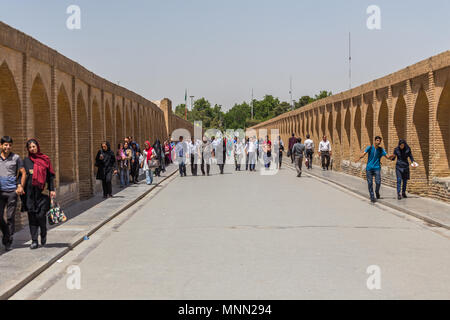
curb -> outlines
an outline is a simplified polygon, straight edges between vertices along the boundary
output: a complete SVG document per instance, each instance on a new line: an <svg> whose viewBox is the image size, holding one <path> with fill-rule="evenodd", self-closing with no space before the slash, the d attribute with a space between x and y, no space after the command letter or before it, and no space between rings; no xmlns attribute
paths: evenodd
<svg viewBox="0 0 450 320"><path fill-rule="evenodd" d="M450 230L450 225L447 225L429 217L423 215L419 213L415 212L385 201L381 199L376 202L390 208L412 216L416 218L420 219L430 224ZM350 192L357 195L367 198L367 194L351 188L343 184L331 180L327 180L320 176L313 173L308 172L303 174L305 174L314 178L324 183L333 184L345 189ZM285 166L291 169L295 170L295 168L288 164L284 163Z"/></svg>
<svg viewBox="0 0 450 320"><path fill-rule="evenodd" d="M131 207L141 200L155 189L160 184L179 172L175 170L171 173L162 179L150 189L146 191L136 198L116 210L111 216L97 224L86 233L86 231L82 231L79 235L74 236L68 243L67 247L48 261L41 263L36 263L28 268L27 269L30 273L26 272L27 274L22 280L12 280L1 287L6 287L7 289L0 293L0 300L7 300L52 265L57 261L84 241L85 236L90 236L93 234L106 224Z"/></svg>

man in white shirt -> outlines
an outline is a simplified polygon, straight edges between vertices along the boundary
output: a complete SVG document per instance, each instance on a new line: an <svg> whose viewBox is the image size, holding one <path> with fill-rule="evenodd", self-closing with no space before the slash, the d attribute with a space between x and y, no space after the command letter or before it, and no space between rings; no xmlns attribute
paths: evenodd
<svg viewBox="0 0 450 320"><path fill-rule="evenodd" d="M323 140L319 143L319 157L321 157L322 167L323 170L329 170L331 151L331 145L329 141L327 140L327 136L323 136Z"/></svg>
<svg viewBox="0 0 450 320"><path fill-rule="evenodd" d="M313 140L310 139L310 135L308 133L306 137L307 138L304 143L305 147L305 154L308 161L307 165L307 169L312 169L312 160L314 152L314 148L315 148Z"/></svg>
<svg viewBox="0 0 450 320"><path fill-rule="evenodd" d="M198 162L197 164L199 157L198 158L199 150L199 143L192 138L188 145L188 152L190 155L191 169L191 173L193 176L197 176L197 172Z"/></svg>
<svg viewBox="0 0 450 320"><path fill-rule="evenodd" d="M186 155L188 151L188 149L187 145L183 140L183 136L179 136L179 141L177 144L175 148L175 158L179 166L179 170L180 174L181 177L186 176Z"/></svg>
<svg viewBox="0 0 450 320"><path fill-rule="evenodd" d="M250 171L255 171L256 161L257 144L256 139L255 137L251 137L248 143L247 155L248 159L249 157Z"/></svg>

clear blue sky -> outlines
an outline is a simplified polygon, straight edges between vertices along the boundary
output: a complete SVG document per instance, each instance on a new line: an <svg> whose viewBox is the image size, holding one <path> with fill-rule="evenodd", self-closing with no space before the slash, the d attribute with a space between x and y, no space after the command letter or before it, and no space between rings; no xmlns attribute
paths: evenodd
<svg viewBox="0 0 450 320"><path fill-rule="evenodd" d="M348 89L348 32L352 31L353 53L353 85L356 86L391 73L428 57L450 49L450 0L421 1L417 0L340 0L226 0L135 0L131 1L105 0L0 0L0 20L30 35L103 77L126 87L151 100L158 100L164 97L172 98L174 105L184 102L184 90L188 88L188 94L209 99L213 103L222 104L225 109L250 98L252 86L257 99L269 93L283 100L289 101L289 76L293 76L293 91L295 100L303 95L313 95L323 89L337 93ZM71 3L81 7L81 30L71 31L66 28L66 9ZM368 30L366 9L373 3L381 8L381 30Z"/></svg>

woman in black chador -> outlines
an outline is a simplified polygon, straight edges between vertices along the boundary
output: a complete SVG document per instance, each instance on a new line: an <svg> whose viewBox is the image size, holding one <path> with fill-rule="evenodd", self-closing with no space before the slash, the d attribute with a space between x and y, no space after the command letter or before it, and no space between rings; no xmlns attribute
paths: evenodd
<svg viewBox="0 0 450 320"><path fill-rule="evenodd" d="M115 153L111 150L110 143L106 141L101 144L101 148L98 152L95 161L95 165L98 169L96 179L102 181L103 194L103 198L112 197L112 176L117 173L116 164Z"/></svg>
<svg viewBox="0 0 450 320"><path fill-rule="evenodd" d="M393 162L397 158L396 168L397 184L397 188L398 200L401 200L403 196L403 198L407 198L406 192L407 186L407 182L410 178L410 171L408 157L411 161L417 167L417 163L415 162L411 152L411 150L405 140L401 139L397 148L396 147L393 154L390 158ZM403 181L403 186L401 185Z"/></svg>
<svg viewBox="0 0 450 320"><path fill-rule="evenodd" d="M30 139L26 144L26 148L29 156L24 159L24 165L26 173L26 182L24 187L25 193L21 198L22 202L22 210L28 213L29 224L32 241L30 248L34 249L38 248L38 233L40 228L41 241L41 245L44 246L47 240L47 221L46 217L50 207L50 198L53 199L56 197L54 180L55 178L55 173L49 157L41 153L39 143L34 139ZM49 196L43 193L46 184L49 191Z"/></svg>

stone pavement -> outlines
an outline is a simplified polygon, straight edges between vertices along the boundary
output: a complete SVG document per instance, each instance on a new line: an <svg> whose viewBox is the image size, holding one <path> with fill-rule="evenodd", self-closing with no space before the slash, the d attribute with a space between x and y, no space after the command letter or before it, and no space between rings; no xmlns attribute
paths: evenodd
<svg viewBox="0 0 450 320"><path fill-rule="evenodd" d="M64 209L68 217L68 221L60 225L55 226L48 230L47 245L34 250L29 249L31 241L28 227L15 234L13 250L5 253L3 247L0 259L0 299L5 299L12 295L24 285L83 241L84 237L88 237L106 223L141 199L156 187L155 183L160 183L177 171L177 166L171 165L159 178L155 177L152 186L146 185L145 179L124 189L114 187L113 198L103 199L102 194L85 201L81 201L69 207Z"/></svg>
<svg viewBox="0 0 450 320"><path fill-rule="evenodd" d="M409 194L407 199L398 200L396 189L382 184L380 192L382 198L377 202L408 214L432 224L448 229L450 229L450 205L440 201L429 198L421 197L414 194ZM303 167L303 173L308 174L347 189L362 196L369 198L369 194L366 180L340 172L332 171L323 171L320 166L315 165L312 170L307 170ZM292 168L290 161L286 160L285 164Z"/></svg>
<svg viewBox="0 0 450 320"><path fill-rule="evenodd" d="M326 184L309 175L297 179L292 170L285 167L273 176L262 175L258 172L235 172L232 166L226 166L224 175L219 175L217 165L213 165L211 177L191 176L181 178L175 175L168 184L163 183L158 191L150 194L92 235L89 241L84 241L66 255L61 263L55 263L10 299L42 299L46 300L81 299L344 299L450 299L450 233L446 229L431 227L421 220L381 205L372 205L367 199L331 184ZM367 271L370 266L380 268L380 290L370 290L367 285L370 275ZM76 288L67 285L73 275L68 273L68 268L78 266L80 287Z"/></svg>

